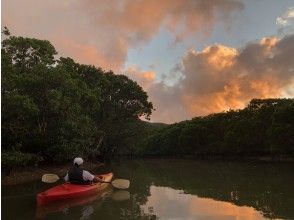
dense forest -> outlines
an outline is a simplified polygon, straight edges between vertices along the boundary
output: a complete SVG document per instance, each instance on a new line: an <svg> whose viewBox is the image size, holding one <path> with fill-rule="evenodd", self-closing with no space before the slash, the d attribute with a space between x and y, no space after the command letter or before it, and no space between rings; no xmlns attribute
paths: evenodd
<svg viewBox="0 0 294 220"><path fill-rule="evenodd" d="M75 62L71 58L57 57L57 53L54 47L49 41L29 38L10 36L8 31L6 38L2 41L1 58L2 71L1 90L2 103L1 107L2 119L2 165L6 166L35 164L44 161L49 163L67 161L77 155L87 158L96 156L105 157L112 153L112 141L108 141L108 134L116 135L115 127L125 120L133 120L137 121L142 117L149 118L153 109L152 103L148 101L148 97L145 91L135 82L123 75L117 75L110 71L106 72L99 68L88 65L82 65Z"/></svg>
<svg viewBox="0 0 294 220"><path fill-rule="evenodd" d="M67 161L78 155L90 159L108 159L119 155L134 156L233 156L287 155L294 158L294 99L253 99L245 109L209 115L170 125L142 121L141 118L149 119L154 109L152 104L148 99L148 95L138 84L127 77L89 65L82 65L69 58L59 57L55 48L49 41L36 39L12 36L6 28L1 51L1 93L2 103L1 107L2 119L1 131L2 135L2 165L6 168L22 165L36 165L40 163L51 163Z"/></svg>
<svg viewBox="0 0 294 220"><path fill-rule="evenodd" d="M246 157L251 156L290 157L294 157L294 99L253 99L245 109L213 114L202 117L197 117L191 120L174 124L154 132L146 138L140 146L141 154L148 155L181 155L217 157Z"/></svg>

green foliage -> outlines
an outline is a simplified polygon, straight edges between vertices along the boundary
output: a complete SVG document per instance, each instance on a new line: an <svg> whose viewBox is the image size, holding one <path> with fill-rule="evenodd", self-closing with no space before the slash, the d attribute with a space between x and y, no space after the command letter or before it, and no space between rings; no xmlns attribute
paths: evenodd
<svg viewBox="0 0 294 220"><path fill-rule="evenodd" d="M105 99L103 99L103 106L106 106L108 117L115 116L116 119L121 118L138 118L143 116L147 119L149 119L151 112L153 108L152 103L147 101L148 97L146 92L144 92L140 86L135 82L131 80L126 76L122 75L116 75L111 72L106 74L106 77L109 82L107 90L107 94L105 95Z"/></svg>
<svg viewBox="0 0 294 220"><path fill-rule="evenodd" d="M43 158L34 154L24 153L17 151L9 151L7 152L3 152L2 155L1 162L4 167L26 166L29 165L36 165L40 162L43 161Z"/></svg>
<svg viewBox="0 0 294 220"><path fill-rule="evenodd" d="M97 144L97 134L106 132L107 137L111 136L112 127L121 121L132 119L137 120L142 116L149 117L153 109L152 103L147 101L148 96L139 85L123 75L116 75L111 72L104 72L101 68L75 63L71 58L56 58L57 53L53 45L49 41L11 36L2 41L2 74L2 104L1 108L2 114L2 143L4 154L16 150L20 153L16 156L7 157L11 161L19 162L17 158L22 156L23 152L42 156L46 162L57 162L71 159L76 156L90 157ZM24 160L27 154L23 154Z"/></svg>
<svg viewBox="0 0 294 220"><path fill-rule="evenodd" d="M230 156L275 156L279 155L288 156L294 156L294 99L253 99L245 109L236 111L230 111L226 113L222 113L214 114L203 117L198 117L191 120L165 127L158 131L153 132L142 141L143 149L139 152L143 155L167 155L214 156L219 156L223 157Z"/></svg>
<svg viewBox="0 0 294 220"><path fill-rule="evenodd" d="M294 156L294 123L294 102L293 102L286 105L284 105L277 108L274 112L272 116L272 124L268 131L268 135L270 139L270 143L271 149L273 153L288 154L292 155Z"/></svg>
<svg viewBox="0 0 294 220"><path fill-rule="evenodd" d="M11 34L8 28L6 27L8 26L4 26L2 33L3 34L6 36L10 36Z"/></svg>
<svg viewBox="0 0 294 220"><path fill-rule="evenodd" d="M12 36L2 41L2 52L8 55L11 59L15 67L20 69L20 71L24 70L24 71L30 68L34 68L36 65L39 66L43 65L48 66L53 65L55 62L54 55L58 54L55 49L49 41L36 39L19 37Z"/></svg>

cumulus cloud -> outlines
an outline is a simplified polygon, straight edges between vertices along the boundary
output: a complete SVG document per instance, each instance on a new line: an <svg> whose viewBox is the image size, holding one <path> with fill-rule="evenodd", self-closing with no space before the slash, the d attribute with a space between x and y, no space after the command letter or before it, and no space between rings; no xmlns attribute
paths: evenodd
<svg viewBox="0 0 294 220"><path fill-rule="evenodd" d="M135 81L144 88L153 104L155 110L152 114L152 121L159 122L164 122L168 123L176 121L179 121L183 119L189 118L185 107L181 101L179 101L179 96L177 88L172 86L168 86L163 82L158 82L156 79L156 73L152 71L143 71L138 68L133 66L127 69L124 74L128 76Z"/></svg>
<svg viewBox="0 0 294 220"><path fill-rule="evenodd" d="M279 25L285 26L292 22L293 22L294 16L294 7L290 7L282 16L280 16L276 19L276 23Z"/></svg>
<svg viewBox="0 0 294 220"><path fill-rule="evenodd" d="M276 23L279 27L279 33L284 34L289 34L294 33L294 7L289 7L284 14L280 16L276 19Z"/></svg>
<svg viewBox="0 0 294 220"><path fill-rule="evenodd" d="M196 0L192 1L186 0L175 0L171 1L167 0L163 0L159 1L155 0L139 0L111 1L106 3L102 0L85 0L83 2L86 14L91 17L93 24L103 27L104 30L111 29L112 32L114 28L120 34L122 39L129 42L133 45L139 44L143 42L148 41L157 33L162 26L166 26L170 30L178 36L192 34L199 31L208 34L212 31L213 27L217 20L225 22L229 22L232 16L232 13L243 9L243 4L235 0ZM105 21L108 25L105 26Z"/></svg>
<svg viewBox="0 0 294 220"><path fill-rule="evenodd" d="M285 96L294 97L294 65L293 61L294 53L294 35L290 35L280 40L276 38L266 38L262 39L258 42L252 42L239 49L229 47L222 45L216 45L210 46L200 51L189 50L183 58L181 64L181 73L183 77L175 86L167 86L161 82L160 83L154 82L148 85L147 91L155 107L158 111L153 112L152 121L162 121L168 123L192 118L196 116L225 111L231 109L237 109L245 107L252 98L271 98Z"/></svg>
<svg viewBox="0 0 294 220"><path fill-rule="evenodd" d="M92 64L107 69L111 69L116 72L122 71L129 49L139 47L150 41L159 31L163 27L167 28L177 38L197 33L209 34L217 21L229 23L234 12L237 12L243 9L243 4L236 0L175 0L171 1L167 0L116 0L112 1L96 0L85 0L81 1L71 0L66 0L62 1L56 0L45 1L31 0L22 1L12 0L6 0L2 2L2 23L8 26L14 34L39 38L50 40L57 48L61 55L72 57L78 61L87 64Z"/></svg>
<svg viewBox="0 0 294 220"><path fill-rule="evenodd" d="M128 67L124 74L128 76L132 79L134 80L141 86L146 90L150 90L149 89L155 82L156 77L156 73L152 71L141 71L139 68L135 66L130 66L132 67Z"/></svg>
<svg viewBox="0 0 294 220"><path fill-rule="evenodd" d="M209 47L200 52L191 51L184 57L183 62L185 78L180 84L179 97L192 115L203 114L244 107L251 98L257 98L280 97L286 86L288 86L294 78L294 65L291 60L294 55L294 34L279 41L275 38L269 38L263 39L259 42L247 44L245 47L238 50L221 45L217 45Z"/></svg>

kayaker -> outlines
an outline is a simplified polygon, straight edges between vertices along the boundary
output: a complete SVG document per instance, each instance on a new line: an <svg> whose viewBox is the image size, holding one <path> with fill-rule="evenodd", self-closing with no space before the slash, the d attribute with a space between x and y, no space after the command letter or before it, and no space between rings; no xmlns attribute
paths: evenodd
<svg viewBox="0 0 294 220"><path fill-rule="evenodd" d="M64 178L65 181L74 184L89 184L92 182L96 182L94 183L101 181L97 177L93 175L89 172L83 169L83 159L79 157L78 157L73 160L74 166L69 170Z"/></svg>

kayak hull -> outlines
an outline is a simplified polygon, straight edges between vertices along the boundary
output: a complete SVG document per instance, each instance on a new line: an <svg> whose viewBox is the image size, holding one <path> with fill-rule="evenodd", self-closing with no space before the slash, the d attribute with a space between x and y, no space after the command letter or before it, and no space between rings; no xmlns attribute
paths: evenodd
<svg viewBox="0 0 294 220"><path fill-rule="evenodd" d="M86 185L81 185L66 183L53 187L45 191L38 194L37 195L37 204L40 205L47 204L51 202L64 200L67 199L71 199L84 197L88 196L93 195L106 188L109 184L107 183L103 183L97 182L99 183L94 183ZM104 181L109 182L110 182L113 176L113 173L109 173L97 176L98 177Z"/></svg>
<svg viewBox="0 0 294 220"><path fill-rule="evenodd" d="M113 191L113 188L109 186L108 185L105 189L99 190L99 192L92 195L87 196L83 197L69 199L65 199L58 201L53 202L44 204L42 205L38 205L36 209L36 218L39 219L45 219L45 218L48 214L59 213L57 212L65 213L69 210L68 209L86 206L95 202L95 207L96 207L102 204L104 199L112 195Z"/></svg>

